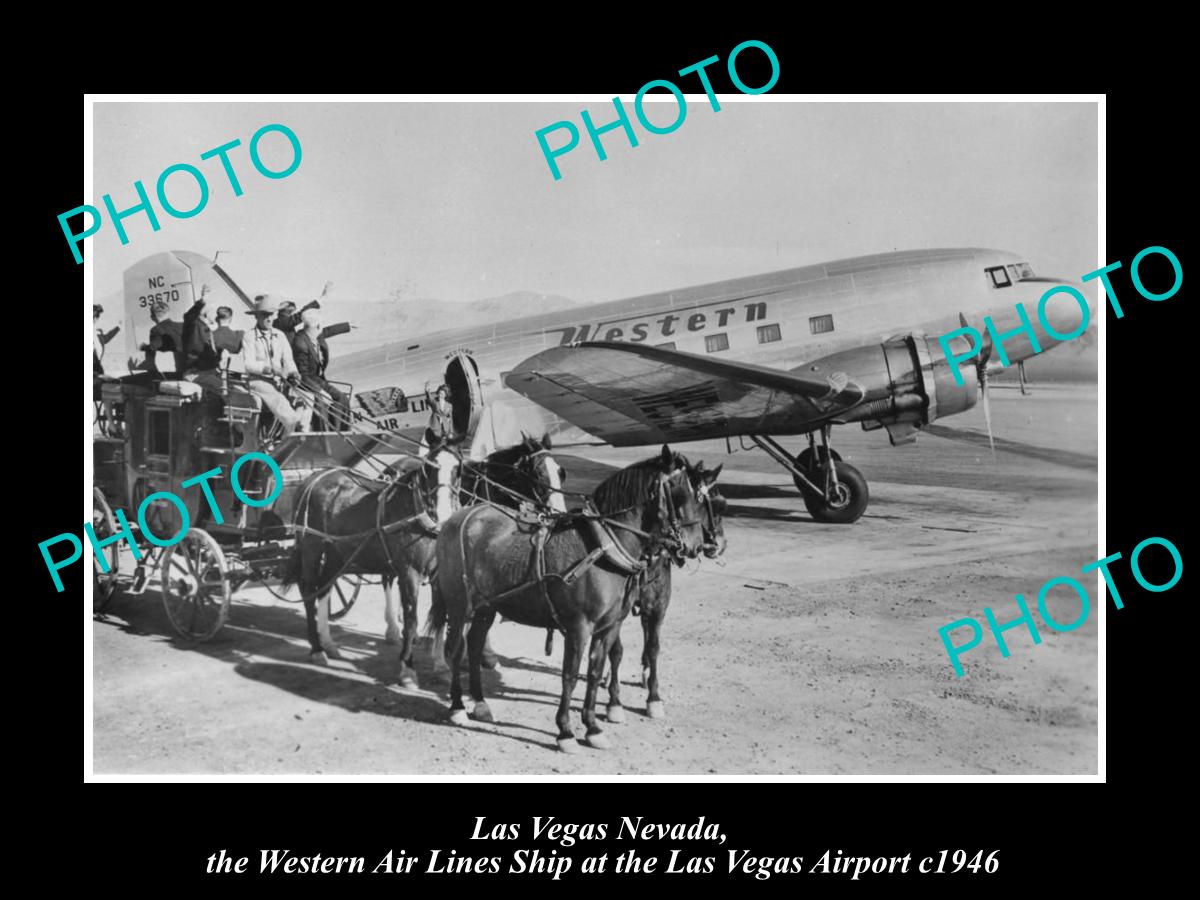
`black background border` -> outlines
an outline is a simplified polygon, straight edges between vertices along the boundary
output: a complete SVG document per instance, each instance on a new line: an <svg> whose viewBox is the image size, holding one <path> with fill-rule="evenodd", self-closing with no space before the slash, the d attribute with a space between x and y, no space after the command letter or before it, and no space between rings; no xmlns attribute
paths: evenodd
<svg viewBox="0 0 1200 900"><path fill-rule="evenodd" d="M66 734L79 669L70 660L82 588L78 576L61 595L50 590L36 543L77 517L81 495L75 465L78 414L72 371L57 369L40 347L77 348L78 327L59 328L51 309L79 296L83 267L75 265L54 217L79 204L82 94L65 89L39 96L31 113L38 138L24 163L21 225L34 227L31 240L17 240L10 361L21 360L20 345L32 345L23 397L9 398L17 419L26 423L12 443L33 490L21 484L17 552L27 554L34 603L16 613L22 635L71 635L64 650L47 641L26 641L33 675L16 693L37 734L35 760L69 807L39 803L38 819L59 823L66 808L84 864L104 882L176 888L204 881L203 859L220 847L254 856L263 847L381 857L387 849L453 848L464 854L496 855L467 841L475 816L527 825L531 816L555 814L566 821L616 823L620 816L642 814L655 821L718 820L734 845L760 855L815 856L827 848L877 856L951 849L1000 849L1001 870L987 885L1111 880L1128 869L1102 854L1113 806L1113 789L1123 810L1166 792L1190 754L1181 754L1171 724L1178 719L1189 645L1162 637L1185 594L1186 577L1169 593L1149 595L1117 568L1125 609L1107 609L1107 786L1057 784L473 784L456 777L442 783L356 784L91 785L79 799L66 787L80 778L78 733ZM1036 90L1107 90L1107 261L1125 261L1114 280L1127 315L1119 321L1107 312L1107 552L1128 551L1150 534L1169 538L1185 556L1183 487L1166 476L1184 470L1183 449L1187 407L1185 288L1168 302L1149 303L1136 296L1128 280L1128 261L1146 245L1169 246L1187 269L1182 221L1185 142L1177 137L1178 103L1163 90L1111 90L1099 74L1089 84L1036 84ZM340 74L340 89L632 94L646 81L732 47L747 36L767 41L780 57L782 75L772 93L853 90L945 91L945 80L821 78L807 40L789 31L748 28L738 37L629 38L615 54L607 41L588 48L572 35L570 65L541 51L493 53L426 43L424 56L408 47L387 78ZM417 886L413 874L351 882L332 876L285 877L284 889L344 889L354 883ZM1152 820L1118 825L1124 852L1151 838ZM232 76L219 85L206 70L198 83L151 89L232 91L245 85ZM764 883L743 875L739 882L769 889L811 888L813 877L776 877ZM451 890L495 884L495 879L428 876L419 886L442 884ZM973 84L958 79L953 91L1012 91L992 75ZM292 90L332 90L327 76L287 85ZM262 888L262 879L243 877L215 882L225 888ZM975 879L947 878L918 884L978 888ZM575 854L627 849L611 843L576 845ZM626 890L631 880L590 882ZM509 876L527 891L537 878ZM47 414L64 427L45 427ZM486 71L486 86L471 82Z"/></svg>

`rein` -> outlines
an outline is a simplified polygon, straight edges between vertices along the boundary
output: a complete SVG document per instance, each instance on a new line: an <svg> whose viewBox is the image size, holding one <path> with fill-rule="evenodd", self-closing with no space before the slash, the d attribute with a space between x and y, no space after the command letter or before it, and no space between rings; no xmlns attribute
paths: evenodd
<svg viewBox="0 0 1200 900"><path fill-rule="evenodd" d="M336 581L349 571L355 560L371 542L362 538L378 537L388 566L395 574L399 573L386 539L389 534L409 527L415 522L419 522L423 531L433 535L435 521L429 512L430 499L424 495L416 481L417 469L386 481L370 478L345 466L322 471L306 485L298 505L303 512L303 524L294 522L288 527L291 536L314 535L331 544L359 541L358 545L335 574L310 596L319 596L331 588ZM376 494L376 528L347 535L333 535L312 527L308 524L312 491L321 480L335 472L346 472L362 489L372 492L375 487L383 486ZM383 517L387 502L402 482L412 490L414 508L420 511L399 520L384 524ZM432 466L431 461L423 459L422 466Z"/></svg>
<svg viewBox="0 0 1200 900"><path fill-rule="evenodd" d="M476 481L468 495L477 502L494 503L489 490L486 496L482 496L478 489L480 483L496 489L510 498L536 507L544 507L549 505L549 501L543 501L533 496L529 496L485 474L485 470L504 469L520 474L536 485L540 483L533 464L538 460L551 455L551 450L542 449L521 457L522 461L515 464L487 461L477 464L469 462L464 464L471 472ZM547 487L547 493L555 493L568 494L560 488L554 489ZM582 498L589 495L576 494Z"/></svg>

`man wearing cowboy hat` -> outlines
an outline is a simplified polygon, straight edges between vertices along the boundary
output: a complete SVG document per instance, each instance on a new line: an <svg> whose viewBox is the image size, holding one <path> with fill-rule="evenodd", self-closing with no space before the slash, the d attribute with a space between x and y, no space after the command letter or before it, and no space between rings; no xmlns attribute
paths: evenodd
<svg viewBox="0 0 1200 900"><path fill-rule="evenodd" d="M285 381L296 385L300 379L288 342L282 333L273 327L272 320L278 309L273 299L268 295L260 295L255 298L253 308L250 312L256 319L256 326L243 340L244 366L249 390L259 396L263 403L283 426L287 435L301 427L307 427L305 420L313 414L310 406L298 412L280 390Z"/></svg>

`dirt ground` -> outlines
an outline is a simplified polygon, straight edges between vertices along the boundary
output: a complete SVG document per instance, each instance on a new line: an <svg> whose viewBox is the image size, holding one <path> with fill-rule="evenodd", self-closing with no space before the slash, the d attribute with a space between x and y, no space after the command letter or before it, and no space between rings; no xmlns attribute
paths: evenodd
<svg viewBox="0 0 1200 900"><path fill-rule="evenodd" d="M192 645L174 639L154 584L142 597L119 596L93 628L95 773L662 774L1091 774L1097 768L1097 592L1089 576L1094 611L1081 629L1061 634L1043 626L1037 647L1024 629L1007 632L1012 654L1005 660L990 637L963 658L967 676L955 678L937 628L992 606L1002 623L1017 614L1015 592L1035 604L1038 587L1097 558L1096 390L1038 385L1030 398L1011 390L994 390L997 459L989 455L980 410L934 424L912 447L890 448L885 433L838 428L834 446L869 478L872 502L865 518L851 527L813 523L786 475L758 451L726 455L723 442L679 446L694 459L726 463L720 484L728 500L726 557L677 570L672 604L664 628L660 672L667 717L649 720L640 678L641 628L631 619L623 628L626 723L605 728L614 748L563 754L554 746L561 640L552 659L542 656L543 632L501 622L491 634L502 668L485 674L485 691L497 722L458 728L447 723L448 684L434 677L426 648L419 648L420 690L399 689L395 648L384 643L382 594L369 587L335 633L348 659L326 668L309 665L302 606L274 600L262 588L238 593L225 631L208 644ZM607 469L649 455L648 449L589 448L558 454L574 490L590 487ZM1059 621L1072 621L1079 611L1068 590L1050 600Z"/></svg>

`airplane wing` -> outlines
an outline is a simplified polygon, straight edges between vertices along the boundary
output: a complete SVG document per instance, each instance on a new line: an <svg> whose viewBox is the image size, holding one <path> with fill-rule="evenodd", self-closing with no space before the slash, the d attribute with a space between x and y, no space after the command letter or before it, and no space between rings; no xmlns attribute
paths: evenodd
<svg viewBox="0 0 1200 900"><path fill-rule="evenodd" d="M794 434L808 432L817 424L861 402L865 391L841 373L828 376L804 374L626 342L583 342L547 349L525 360L504 376L505 385L613 446L629 446L670 441L686 441L751 433Z"/></svg>

